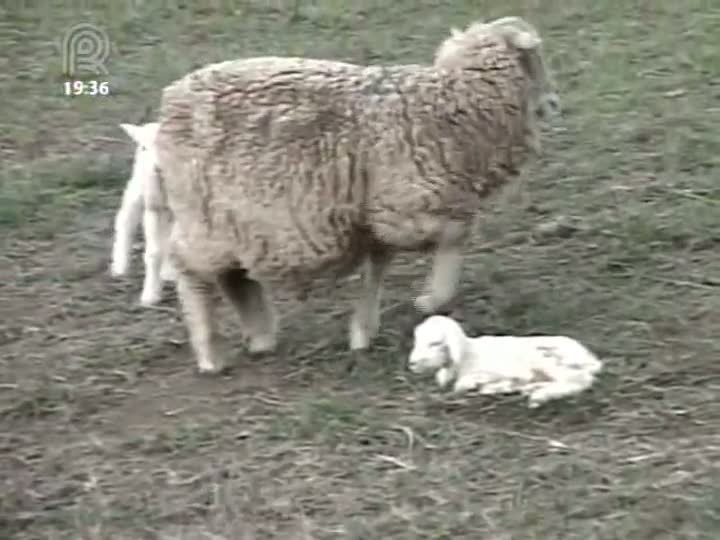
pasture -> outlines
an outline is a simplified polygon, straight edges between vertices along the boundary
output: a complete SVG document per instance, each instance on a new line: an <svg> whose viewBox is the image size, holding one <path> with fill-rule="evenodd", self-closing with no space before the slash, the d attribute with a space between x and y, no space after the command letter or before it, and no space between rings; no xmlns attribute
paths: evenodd
<svg viewBox="0 0 720 540"><path fill-rule="evenodd" d="M0 242L0 537L8 539L217 540L264 539L711 540L720 536L720 103L720 5L705 0L602 2L587 0L407 0L348 3L330 0L116 2L109 0L11 0L0 5ZM364 63L427 63L451 26L516 13L538 26L559 88L565 116L545 132L545 154L502 194L489 201L465 266L460 302L467 333L562 333L580 339L608 364L597 385L579 397L528 411L520 396L452 398L404 369L416 315L411 304L428 262L411 256L395 263L385 291L383 329L367 361L348 374L346 327L353 281L331 298L312 297L305 305L284 301L280 351L272 358L246 358L234 313L223 307L223 331L238 346L237 365L227 377L198 377L172 292L157 310L138 307L142 267L140 240L129 279L111 279L108 272L113 217L130 170L133 147L117 123L154 120L162 87L196 66L233 57L278 54L304 55ZM64 96L61 39L79 22L103 28L111 41L106 74L81 76L108 82L110 96Z"/></svg>

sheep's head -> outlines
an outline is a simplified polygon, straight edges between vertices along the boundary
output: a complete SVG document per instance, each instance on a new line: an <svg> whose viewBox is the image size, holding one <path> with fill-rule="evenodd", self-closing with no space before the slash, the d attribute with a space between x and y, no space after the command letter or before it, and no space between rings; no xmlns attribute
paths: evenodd
<svg viewBox="0 0 720 540"><path fill-rule="evenodd" d="M418 374L429 371L435 371L455 365L460 361L465 352L466 336L458 323L449 317L435 315L426 319L414 329L414 343L413 348L409 356L408 365L409 370Z"/></svg>
<svg viewBox="0 0 720 540"><path fill-rule="evenodd" d="M491 68L496 60L497 50L516 51L522 68L526 73L531 84L530 93L530 104L537 118L548 119L560 113L560 102L552 75L546 65L542 51L542 41L536 29L521 17L503 17L487 23L478 22L471 24L464 32L452 27L450 36L441 44L436 53L435 62L436 67L448 69L476 69Z"/></svg>

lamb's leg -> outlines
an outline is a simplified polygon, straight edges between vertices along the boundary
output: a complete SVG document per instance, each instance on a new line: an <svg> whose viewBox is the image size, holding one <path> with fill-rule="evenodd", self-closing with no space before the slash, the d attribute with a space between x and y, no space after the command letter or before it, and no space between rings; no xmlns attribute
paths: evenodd
<svg viewBox="0 0 720 540"><path fill-rule="evenodd" d="M465 235L465 226L460 223L453 223L447 226L440 239L433 260L433 265L424 287L424 292L415 299L415 308L426 314L433 314L438 312L442 307L446 305L455 297L461 274L463 257L462 248Z"/></svg>
<svg viewBox="0 0 720 540"><path fill-rule="evenodd" d="M480 383L476 380L471 377L464 377L461 375L456 381L452 391L456 394L463 393L472 390L476 389Z"/></svg>
<svg viewBox="0 0 720 540"><path fill-rule="evenodd" d="M501 379L503 380L498 380L482 385L480 391L480 395L489 395L510 393L519 390L517 386L513 381L506 379Z"/></svg>
<svg viewBox="0 0 720 540"><path fill-rule="evenodd" d="M158 303L161 299L163 282L161 276L161 269L163 261L167 259L167 244L169 237L169 232L163 210L146 207L143 216L143 222L145 241L144 261L145 267L144 283L140 301L143 306L150 306Z"/></svg>
<svg viewBox="0 0 720 540"><path fill-rule="evenodd" d="M361 295L355 304L349 327L349 338L351 351L363 351L368 349L373 338L377 336L380 324L380 313L382 286L383 279L389 267L392 257L391 252L378 248L370 251L366 259L362 278L363 282Z"/></svg>
<svg viewBox="0 0 720 540"><path fill-rule="evenodd" d="M446 388L453 378L454 374L449 368L443 367L436 372L435 377L436 382L440 388Z"/></svg>
<svg viewBox="0 0 720 540"><path fill-rule="evenodd" d="M177 278L177 272L169 255L168 245L172 224L172 220L169 210L166 209L163 213L161 220L162 229L161 233L164 241L162 260L160 271L160 276L163 281L174 282Z"/></svg>
<svg viewBox="0 0 720 540"><path fill-rule="evenodd" d="M548 401L577 394L583 391L592 383L591 379L584 378L575 380L569 379L553 381L540 385L535 386L530 390L523 392L529 396L528 406L531 408L536 408Z"/></svg>
<svg viewBox="0 0 720 540"><path fill-rule="evenodd" d="M182 308L185 322L196 358L198 372L211 374L220 372L224 367L224 363L218 355L219 336L217 330L215 318L216 304L213 294L215 289L214 285L203 280L188 271L179 271L176 279L178 298Z"/></svg>
<svg viewBox="0 0 720 540"><path fill-rule="evenodd" d="M258 281L247 278L244 270L229 270L219 276L218 282L223 293L240 316L241 323L249 338L249 352L254 353L272 352L277 346L277 322L273 303L264 286Z"/></svg>
<svg viewBox="0 0 720 540"><path fill-rule="evenodd" d="M140 222L143 204L143 185L141 176L130 177L122 198L121 205L116 215L114 223L114 231L115 235L112 252L111 275L116 276L125 275L129 269L133 238L135 231Z"/></svg>

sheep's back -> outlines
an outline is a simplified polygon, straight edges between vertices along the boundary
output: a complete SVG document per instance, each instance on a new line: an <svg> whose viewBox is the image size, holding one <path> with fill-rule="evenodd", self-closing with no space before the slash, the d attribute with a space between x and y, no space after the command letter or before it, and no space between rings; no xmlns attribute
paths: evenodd
<svg viewBox="0 0 720 540"><path fill-rule="evenodd" d="M174 213L184 215L179 226L194 231L198 246L203 239L218 238L219 245L234 243L243 247L241 264L246 267L319 271L347 259L367 231L388 244L410 249L429 246L450 215L465 222L478 211L479 200L507 177L520 136L522 89L508 81L510 70L493 69L484 74L442 71L429 66L364 67L338 62L292 58L256 58L212 65L192 73L167 87L163 94L157 145L160 165L169 174L168 198Z"/></svg>

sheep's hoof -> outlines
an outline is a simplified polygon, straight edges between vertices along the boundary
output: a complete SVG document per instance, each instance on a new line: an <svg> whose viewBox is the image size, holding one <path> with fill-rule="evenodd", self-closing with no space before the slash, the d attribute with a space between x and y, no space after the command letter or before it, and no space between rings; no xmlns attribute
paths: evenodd
<svg viewBox="0 0 720 540"><path fill-rule="evenodd" d="M161 267L160 276L163 281L168 282L175 282L177 279L177 272L173 266L168 265Z"/></svg>
<svg viewBox="0 0 720 540"><path fill-rule="evenodd" d="M277 341L275 336L271 334L267 335L260 335L249 337L248 352L254 356L268 356L274 353L277 345Z"/></svg>
<svg viewBox="0 0 720 540"><path fill-rule="evenodd" d="M218 365L214 363L208 362L199 362L196 367L196 371L199 376L218 376L228 374L230 370L229 366L223 365Z"/></svg>
<svg viewBox="0 0 720 540"><path fill-rule="evenodd" d="M415 298L414 304L415 308L422 313L427 315L434 314L438 307L437 303L432 295L422 295Z"/></svg>
<svg viewBox="0 0 720 540"><path fill-rule="evenodd" d="M455 304L453 300L449 300L444 302L439 301L430 295L424 295L417 297L414 303L416 310L427 316L434 315L441 315L453 318L459 318L456 316L462 316L461 312Z"/></svg>

